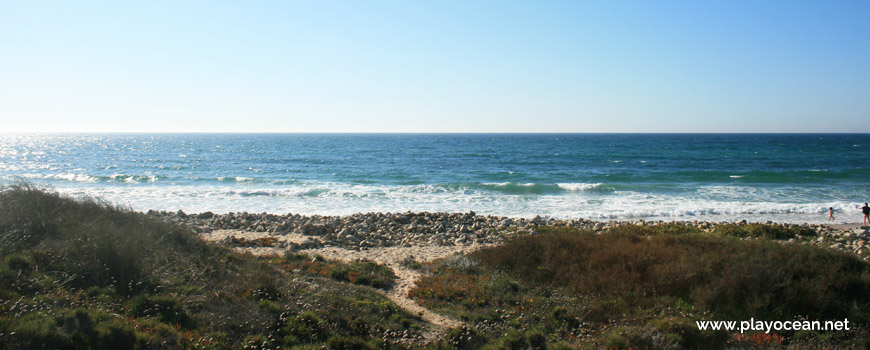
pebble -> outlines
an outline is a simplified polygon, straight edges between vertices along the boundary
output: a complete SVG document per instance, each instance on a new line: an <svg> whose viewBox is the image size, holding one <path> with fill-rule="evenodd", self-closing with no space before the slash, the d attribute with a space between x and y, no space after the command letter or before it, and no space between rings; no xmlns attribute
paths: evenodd
<svg viewBox="0 0 870 350"><path fill-rule="evenodd" d="M216 230L235 230L257 232L267 232L273 235L299 234L316 238L302 243L307 247L333 246L355 248L426 245L440 245L444 246L499 243L512 236L537 234L533 226L552 226L569 227L601 233L623 225L654 226L669 222L640 220L630 221L609 221L605 222L581 219L561 220L537 216L532 219L479 215L473 212L463 213L432 213L428 212L384 213L359 213L347 216L334 216L289 214L249 213L245 212L220 214L209 212L189 214L179 210L175 212L151 210L146 214L191 227L195 232L206 233ZM866 226L846 229L842 229L820 224L792 224L767 222L768 225L811 228L816 232L817 238L789 240L793 244L811 244L855 253L857 247L865 247L870 239L870 227ZM678 222L709 232L724 224L750 225L745 219L734 223L694 221ZM861 248L860 253L870 258L867 250Z"/></svg>

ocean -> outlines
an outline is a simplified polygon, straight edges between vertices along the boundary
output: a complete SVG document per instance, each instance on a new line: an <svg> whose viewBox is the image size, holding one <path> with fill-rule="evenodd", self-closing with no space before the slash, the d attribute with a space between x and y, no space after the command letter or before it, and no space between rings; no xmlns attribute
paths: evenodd
<svg viewBox="0 0 870 350"><path fill-rule="evenodd" d="M836 223L861 222L859 206L870 200L870 134L6 134L0 136L0 184L25 181L77 197L94 197L139 211L162 210L193 212L254 212L345 215L361 212L462 212L515 217L581 218L595 220L651 220L762 221L825 223L829 206L835 209Z"/></svg>

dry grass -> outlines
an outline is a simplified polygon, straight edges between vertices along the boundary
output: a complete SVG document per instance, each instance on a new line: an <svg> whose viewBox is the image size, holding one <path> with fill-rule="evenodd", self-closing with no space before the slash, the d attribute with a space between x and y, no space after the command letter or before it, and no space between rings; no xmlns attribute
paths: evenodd
<svg viewBox="0 0 870 350"><path fill-rule="evenodd" d="M410 294L424 304L461 317L473 324L482 343L495 344L501 335L512 332L517 339L527 343L534 332L546 333L550 342L564 341L580 347L647 348L713 348L756 341L760 337L734 338L723 332L697 331L694 320L791 320L797 318L816 320L848 320L866 326L870 316L870 266L853 256L836 251L796 244L784 244L766 239L742 240L735 237L762 236L767 232L780 239L788 236L777 228L749 227L750 232L738 232L732 227L728 233L703 234L666 226L652 228L628 227L601 234L562 228L539 228L541 235L520 237L504 245L483 249L463 258L441 261L427 266L430 272ZM832 332L816 335L792 332L777 335L783 342L767 342L764 346L803 344L812 347L863 347L870 341L865 326L860 326L854 332Z"/></svg>
<svg viewBox="0 0 870 350"><path fill-rule="evenodd" d="M646 236L618 231L603 235L588 233L562 233L520 238L510 244L483 250L472 255L482 266L501 271L534 284L568 288L579 293L675 297L728 317L756 316L774 319L803 315L822 319L850 316L856 319L866 317L860 310L870 305L870 271L867 264L851 255L804 245L785 245L765 240L745 241L699 234Z"/></svg>
<svg viewBox="0 0 870 350"><path fill-rule="evenodd" d="M326 260L319 256L312 258L307 255L288 252L283 257L271 260L287 271L303 272L354 284L370 286L375 288L387 290L395 286L396 275L389 267L369 260L362 260L354 262L346 263L335 260Z"/></svg>
<svg viewBox="0 0 870 350"><path fill-rule="evenodd" d="M246 348L267 349L311 346L318 349L329 342L347 344L360 348L403 348L391 339L384 339L383 333L415 328L420 319L404 312L373 290L306 273L284 269L273 262L203 242L187 229L90 199L76 200L26 185L15 185L0 190L0 349L39 349L46 348L83 349L147 348L228 349ZM360 283L364 276L351 274L359 267L333 263L330 271L347 271L348 278Z"/></svg>

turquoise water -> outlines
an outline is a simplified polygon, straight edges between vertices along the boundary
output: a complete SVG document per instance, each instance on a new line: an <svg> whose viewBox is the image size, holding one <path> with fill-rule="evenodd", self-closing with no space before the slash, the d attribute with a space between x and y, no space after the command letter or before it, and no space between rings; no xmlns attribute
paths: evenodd
<svg viewBox="0 0 870 350"><path fill-rule="evenodd" d="M0 182L9 183L23 179L78 196L94 196L139 210L232 211L342 215L360 212L448 211L524 217L541 216L594 219L737 220L795 222L826 222L828 207L835 207L839 222L860 222L860 212L854 207L870 200L870 135L653 134L142 134L4 135L0 138Z"/></svg>

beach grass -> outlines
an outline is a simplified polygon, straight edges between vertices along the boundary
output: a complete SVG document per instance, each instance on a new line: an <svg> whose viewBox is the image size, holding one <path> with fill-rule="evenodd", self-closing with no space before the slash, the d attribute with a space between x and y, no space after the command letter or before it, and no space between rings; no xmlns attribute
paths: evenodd
<svg viewBox="0 0 870 350"><path fill-rule="evenodd" d="M235 252L200 240L188 229L92 199L73 199L26 185L7 186L0 193L0 324L0 349L86 349L153 348L216 349L316 347L333 344L358 348L391 348L383 336L385 332L419 328L419 317L405 312L371 288L341 282L304 271L287 270L269 260ZM369 285L390 284L388 276L380 276L377 283L366 272L383 270L376 265L346 266L330 261L329 271L343 271L346 278L369 279Z"/></svg>
<svg viewBox="0 0 870 350"><path fill-rule="evenodd" d="M425 344L395 334L420 335L427 324L379 294L395 286L396 274L386 266L367 260L344 262L298 253L259 257L201 240L188 228L90 198L75 199L22 183L0 189L0 349L322 349L392 349L415 348L446 349L600 349L793 348L866 348L870 343L870 265L854 255L801 243L815 234L803 227L758 224L720 225L709 233L693 225L674 223L649 226L625 225L598 232L562 227L539 226L502 244L428 263L408 258L401 264L424 274L409 294L423 306L464 321L463 326L444 331L436 341ZM748 332L699 330L695 322L703 320L850 320L850 331Z"/></svg>
<svg viewBox="0 0 870 350"><path fill-rule="evenodd" d="M712 234L705 234L681 224L668 224L655 227L627 226L602 234L576 229L539 227L540 235L519 237L503 245L483 249L467 256L449 258L427 265L429 273L410 294L426 306L465 319L475 331L453 340L458 347L473 348L487 344L506 348L505 342L517 342L531 348L544 334L547 345L570 344L583 348L715 348L747 346L791 346L797 348L865 348L870 340L866 325L870 318L870 265L850 254L808 245L786 244L770 239L740 239L747 237L767 237L788 238L802 233L771 227L730 227ZM851 320L852 331L828 332L778 332L775 336L742 337L726 331L700 331L694 321L713 320Z"/></svg>

